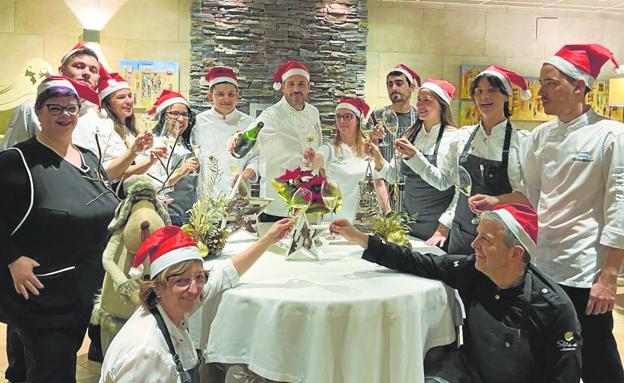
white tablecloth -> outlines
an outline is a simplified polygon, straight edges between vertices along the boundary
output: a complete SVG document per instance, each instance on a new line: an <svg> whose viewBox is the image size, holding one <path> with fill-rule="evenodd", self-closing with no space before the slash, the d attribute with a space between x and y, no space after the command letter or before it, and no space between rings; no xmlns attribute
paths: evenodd
<svg viewBox="0 0 624 383"><path fill-rule="evenodd" d="M242 278L240 287L224 292L221 298L211 302L189 320L191 334L201 345L207 363L242 363L261 376L274 380L292 382L410 383L423 381L423 357L429 348L450 343L456 339L452 308L453 292L440 282L395 272L360 259L363 250L355 245L337 244L321 247L320 261L286 261L283 256L268 251ZM236 233L226 248L226 254L231 255L248 246L252 240L244 234Z"/></svg>

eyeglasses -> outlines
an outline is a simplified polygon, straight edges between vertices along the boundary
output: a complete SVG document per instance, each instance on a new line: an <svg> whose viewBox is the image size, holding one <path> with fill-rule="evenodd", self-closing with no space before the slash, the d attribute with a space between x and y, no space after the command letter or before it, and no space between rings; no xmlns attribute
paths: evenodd
<svg viewBox="0 0 624 383"><path fill-rule="evenodd" d="M335 120L338 121L342 120L346 122L350 121L355 118L355 115L351 113L348 113L343 115L337 114L335 116Z"/></svg>
<svg viewBox="0 0 624 383"><path fill-rule="evenodd" d="M64 106L57 104L46 104L47 109L50 114L53 115L59 115L66 111L69 115L75 115L79 112L80 108L80 104L70 104L66 106Z"/></svg>
<svg viewBox="0 0 624 383"><path fill-rule="evenodd" d="M198 287L203 287L208 279L208 272L204 272L198 274L191 278L180 277L172 276L166 279L176 286L184 289L188 289L194 280Z"/></svg>
<svg viewBox="0 0 624 383"><path fill-rule="evenodd" d="M170 111L165 113L171 118L177 119L181 117L184 119L188 119L189 118L189 114L188 112Z"/></svg>

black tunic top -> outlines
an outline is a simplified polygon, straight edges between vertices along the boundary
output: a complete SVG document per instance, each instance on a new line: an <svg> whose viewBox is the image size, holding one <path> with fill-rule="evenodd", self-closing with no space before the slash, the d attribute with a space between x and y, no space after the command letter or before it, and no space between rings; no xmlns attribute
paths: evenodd
<svg viewBox="0 0 624 383"><path fill-rule="evenodd" d="M364 259L392 269L442 281L457 290L467 310L464 331L464 349L468 363L475 361L470 354L484 352L484 350L470 350L471 338L480 336L480 331L489 331L476 323L471 327L471 313L469 309L476 300L494 319L509 327L527 331L532 356L539 366L539 371L534 371L531 375L539 378L534 382L579 382L581 367L580 349L582 342L580 335L580 325L577 319L573 305L563 290L555 283L530 264L521 285L508 289L501 290L485 275L475 268L475 256L457 255L438 256L413 252L406 248L389 243L384 243L377 236L370 236L368 246L363 255ZM532 283L529 303L523 298L523 290L529 277ZM489 358L494 364L497 359L497 354L493 353ZM478 371L489 366L474 366Z"/></svg>
<svg viewBox="0 0 624 383"><path fill-rule="evenodd" d="M86 149L78 148L82 156L82 167L78 168L62 158L54 151L33 138L15 146L20 150L10 149L0 153L0 208L2 212L0 219L0 306L6 313L10 323L23 327L36 328L67 326L84 323L84 319L91 311L95 292L101 287L103 272L101 260L108 236L107 226L119 201L105 184L104 176L97 171L98 165L97 157ZM29 256L41 265L32 270L44 286L38 297L30 293L28 301L15 292L12 279L7 265L21 256Z"/></svg>

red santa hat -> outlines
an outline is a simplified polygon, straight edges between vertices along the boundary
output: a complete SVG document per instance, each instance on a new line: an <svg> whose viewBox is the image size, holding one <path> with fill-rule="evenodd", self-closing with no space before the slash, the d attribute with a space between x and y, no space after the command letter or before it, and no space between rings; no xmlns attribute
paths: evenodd
<svg viewBox="0 0 624 383"><path fill-rule="evenodd" d="M618 64L612 52L605 47L599 44L572 44L564 46L553 56L545 60L544 63L553 65L558 69L575 80L582 79L588 88L591 88L594 81L598 76L602 67L607 61L611 60L615 67L615 72L619 74L624 73L624 66Z"/></svg>
<svg viewBox="0 0 624 383"><path fill-rule="evenodd" d="M205 76L205 77L200 80L200 85L206 85L210 87L217 84L222 83L228 83L232 84L238 88L237 77L235 73L231 68L223 66L215 66L210 69Z"/></svg>
<svg viewBox="0 0 624 383"><path fill-rule="evenodd" d="M203 261L199 249L194 241L177 226L168 225L160 228L153 233L143 241L136 253L129 274L131 278L136 279L142 276L144 262L149 258L149 277L152 279L167 268L178 263L190 260L196 260Z"/></svg>
<svg viewBox="0 0 624 383"><path fill-rule="evenodd" d="M335 110L336 112L340 109L347 109L351 111L359 118L366 117L370 109L369 105L362 99L357 97L350 97L345 96L341 97L337 106Z"/></svg>
<svg viewBox="0 0 624 383"><path fill-rule="evenodd" d="M429 78L422 84L421 89L424 88L428 89L432 91L442 99L448 105L450 105L452 99L453 99L456 89L454 85L449 82L445 80Z"/></svg>
<svg viewBox="0 0 624 383"><path fill-rule="evenodd" d="M512 88L512 84L518 86L521 90L520 94L520 98L525 101L530 99L532 95L524 78L521 74L506 68L499 66L495 65L491 65L479 74L473 81L478 81L479 77L485 74L489 74L494 76L501 80L508 94L508 95L512 95L513 91Z"/></svg>
<svg viewBox="0 0 624 383"><path fill-rule="evenodd" d="M79 42L69 51L62 56L61 61L61 65L65 65L70 56L74 54L79 52L95 56L98 60L99 63L100 59L96 52L92 49L88 47L81 42Z"/></svg>
<svg viewBox="0 0 624 383"><path fill-rule="evenodd" d="M180 103L185 105L190 108L188 101L179 93L168 89L164 89L157 100L145 113L149 116L159 116L162 111L169 106L175 104Z"/></svg>
<svg viewBox="0 0 624 383"><path fill-rule="evenodd" d="M304 77L309 81L310 79L310 72L308 68L303 64L295 60L289 60L279 65L279 66L273 73L274 82L273 87L275 90L279 90L283 81L284 81L289 77L295 75L300 75Z"/></svg>
<svg viewBox="0 0 624 383"><path fill-rule="evenodd" d="M421 79L418 73L410 68L403 64L399 64L389 71L386 77L391 73L394 72L399 72L405 75L410 84L417 84L420 88L421 84Z"/></svg>
<svg viewBox="0 0 624 383"><path fill-rule="evenodd" d="M102 100L111 94L119 90L124 89L130 89L130 87L126 80L117 73L113 72L99 78L98 87L98 92L100 100Z"/></svg>
<svg viewBox="0 0 624 383"><path fill-rule="evenodd" d="M499 216L514 235L520 242L529 254L534 255L536 248L538 229L538 220L537 213L531 208L525 205L517 204L503 204L495 206L493 212Z"/></svg>
<svg viewBox="0 0 624 383"><path fill-rule="evenodd" d="M62 76L48 76L40 83L37 89L37 97L46 90L53 87L62 87L70 89L79 98L90 102L100 107L100 100L96 91L91 88L90 86L83 82L74 80L70 78Z"/></svg>

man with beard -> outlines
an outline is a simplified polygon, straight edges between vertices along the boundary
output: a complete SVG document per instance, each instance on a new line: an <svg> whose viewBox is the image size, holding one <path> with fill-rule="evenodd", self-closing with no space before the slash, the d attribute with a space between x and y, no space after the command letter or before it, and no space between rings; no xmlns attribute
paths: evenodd
<svg viewBox="0 0 624 383"><path fill-rule="evenodd" d="M391 161L394 154L394 145L395 139L402 136L405 131L416 123L418 115L417 109L410 104L411 98L414 91L418 90L421 84L421 80L419 74L404 64L398 64L387 73L386 80L386 86L391 105L387 106L372 113L367 123L371 127L381 123L380 118L384 109L392 109L398 117L398 129L396 137L387 132L379 148L383 156L386 161ZM379 179L375 181L379 192L380 202L384 210L390 210L390 200L384 180ZM401 186L405 183L401 180L399 180ZM401 200L401 196L399 196L399 201Z"/></svg>
<svg viewBox="0 0 624 383"><path fill-rule="evenodd" d="M288 60L280 65L273 73L274 82L273 87L276 91L281 89L283 95L282 99L262 112L249 127L253 128L261 121L264 125L258 136L257 141L250 155L258 154L259 159L260 187L260 196L274 199L260 218L264 222L274 222L288 215L286 203L271 186L271 181L284 174L287 169L291 170L304 164L303 151L309 145L316 149L321 142L322 136L318 109L307 102L310 90L310 78L309 69L301 63L295 60ZM233 151L235 139L239 135L235 135L228 141L228 150ZM311 143L306 140L306 136L315 138Z"/></svg>

